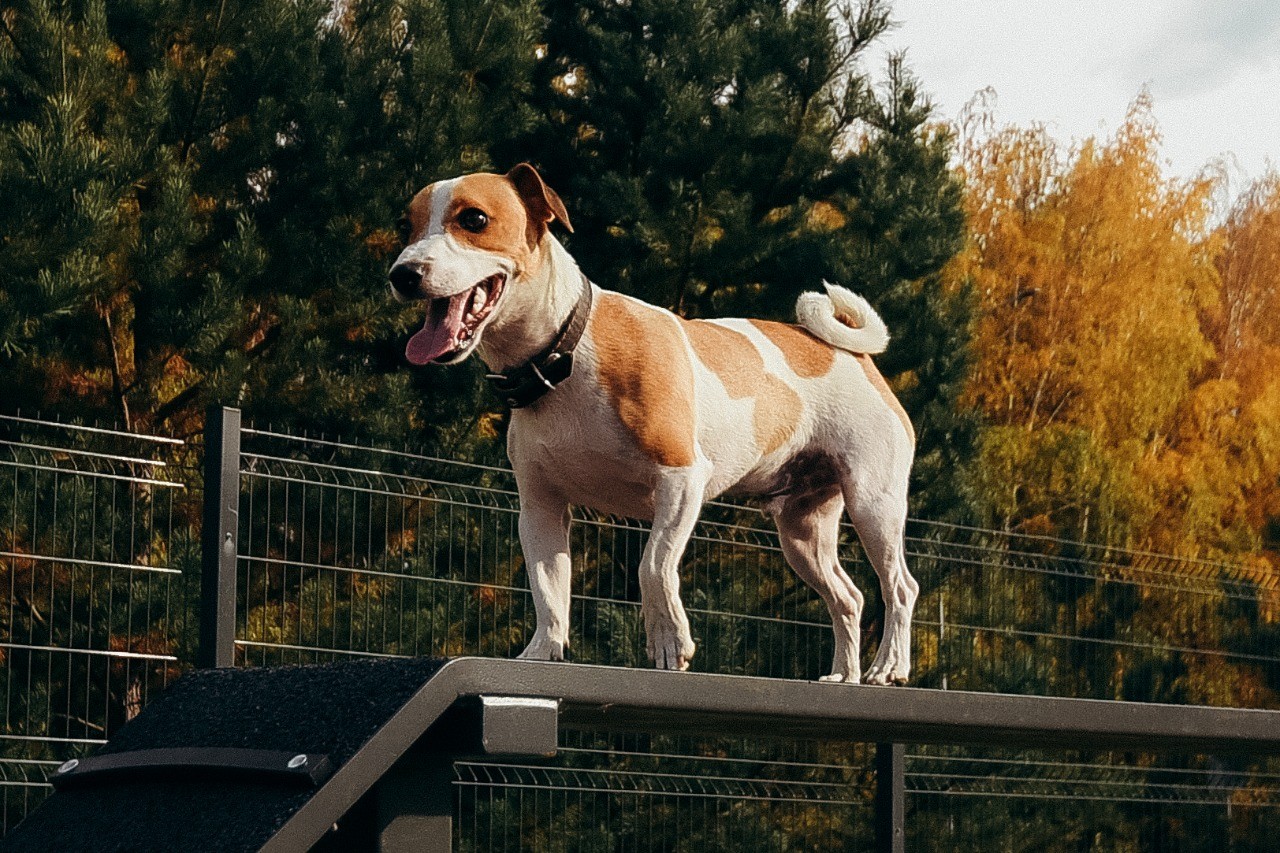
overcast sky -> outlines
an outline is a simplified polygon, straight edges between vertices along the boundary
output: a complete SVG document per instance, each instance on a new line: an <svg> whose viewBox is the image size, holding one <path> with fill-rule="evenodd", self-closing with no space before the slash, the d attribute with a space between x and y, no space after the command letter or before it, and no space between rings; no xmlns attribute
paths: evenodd
<svg viewBox="0 0 1280 853"><path fill-rule="evenodd" d="M893 11L899 26L885 39L886 48L907 50L908 61L943 118L954 119L977 90L991 85L997 93L996 118L999 124L1044 122L1054 136L1064 141L1113 132L1143 85L1148 85L1164 140L1162 150L1171 175L1191 176L1212 159L1231 153L1240 169L1233 177L1260 177L1268 161L1280 168L1280 0L953 0L894 0Z"/></svg>

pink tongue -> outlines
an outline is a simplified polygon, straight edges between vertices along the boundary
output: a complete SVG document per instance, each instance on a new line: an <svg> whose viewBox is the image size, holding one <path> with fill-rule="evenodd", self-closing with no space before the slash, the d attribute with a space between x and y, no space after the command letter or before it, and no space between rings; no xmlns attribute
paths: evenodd
<svg viewBox="0 0 1280 853"><path fill-rule="evenodd" d="M464 309L472 291L465 291L450 298L447 311L442 318L437 316L439 312L429 308L423 329L417 332L409 341L406 348L406 357L410 363L421 366L430 362L453 349L456 338L462 330Z"/></svg>

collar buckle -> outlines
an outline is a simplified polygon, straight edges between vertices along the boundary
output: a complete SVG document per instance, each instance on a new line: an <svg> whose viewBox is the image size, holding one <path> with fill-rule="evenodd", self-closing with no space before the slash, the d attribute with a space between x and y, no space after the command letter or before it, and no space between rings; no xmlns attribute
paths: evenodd
<svg viewBox="0 0 1280 853"><path fill-rule="evenodd" d="M490 373L486 376L510 408L522 408L530 405L568 379L572 372L574 352L585 330L593 302L593 286L583 274L583 289L569 315L549 346L526 363L510 369L505 373Z"/></svg>

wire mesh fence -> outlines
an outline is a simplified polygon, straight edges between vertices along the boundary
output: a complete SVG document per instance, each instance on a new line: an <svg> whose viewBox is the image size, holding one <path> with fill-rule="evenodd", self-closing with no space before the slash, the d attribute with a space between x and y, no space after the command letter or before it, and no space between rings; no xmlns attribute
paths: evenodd
<svg viewBox="0 0 1280 853"><path fill-rule="evenodd" d="M11 826L46 794L49 769L102 741L193 659L201 486L190 462L197 449L173 440L3 415L0 419L0 567L11 597L0 615L0 668L5 694L0 766L4 826ZM532 634L534 617L517 540L518 494L507 469L248 427L242 434L235 649L238 664L309 663L352 656L515 655ZM1272 580L1233 566L913 520L908 529L909 562L922 587L915 620L913 683L925 687L1273 708L1280 683L1277 592ZM460 849L721 849L753 845L771 849L860 849L870 845L869 759L863 747L590 733L568 734L559 758L542 764L461 762L455 767ZM936 838L952 849L1243 849L1275 835L1275 780L1254 766L1223 768L1202 757L1177 764L1138 756L993 755L931 749L912 750L908 765L909 834L926 850ZM714 502L704 512L682 565L683 594L699 649L693 667L706 672L813 679L830 667L833 640L825 607L786 567L770 520L754 508ZM636 568L648 537L643 524L579 511L571 532L574 579L570 656L579 662L646 667ZM844 531L842 562L873 603L877 584L851 530ZM869 605L863 660L874 651L878 625ZM1043 837L1020 830L1030 820Z"/></svg>
<svg viewBox="0 0 1280 853"><path fill-rule="evenodd" d="M0 417L0 579L9 596L0 614L0 681L4 702L0 714L0 768L3 772L5 826L10 824L47 793L42 771L105 740L179 672L181 635L186 626L182 565L191 556L190 527L184 508L185 487L167 460L183 447L179 441L7 415Z"/></svg>
<svg viewBox="0 0 1280 853"><path fill-rule="evenodd" d="M792 851L873 849L871 751L867 746L806 741L763 741L738 738L698 738L594 732L565 732L556 759L533 762L455 762L456 850L564 851L685 850L689 851L754 849Z"/></svg>
<svg viewBox="0 0 1280 853"><path fill-rule="evenodd" d="M251 429L245 432L238 584L242 603L237 643L241 660L250 663L308 662L350 655L514 655L532 633L533 610L523 574L517 531L518 496L509 470ZM922 586L914 630L914 683L927 687L1252 707L1273 706L1280 679L1279 592L1267 577L1252 578L1236 566L913 520L908 529L909 562ZM768 517L748 507L713 502L706 510L689 544L682 570L683 595L698 646L694 668L708 672L813 679L829 670L832 634L823 603L787 568ZM648 536L642 524L580 511L570 532L574 574L571 656L581 663L646 666L635 569ZM876 582L851 529L846 529L841 548L843 565L874 602ZM869 655L878 627L872 619L864 633Z"/></svg>
<svg viewBox="0 0 1280 853"><path fill-rule="evenodd" d="M459 850L560 851L873 850L873 780L870 746L834 742L697 738L593 732L565 732L557 758L522 762L455 762L453 789ZM933 747L908 752L906 770L906 850L1002 851L1147 850L1162 851L1231 851L1268 849L1280 824L1280 779L1273 766L1244 761L1230 767L1220 759L1163 757L1056 752L1037 753Z"/></svg>
<svg viewBox="0 0 1280 853"><path fill-rule="evenodd" d="M935 748L909 753L905 779L910 807L908 831L922 849L969 851L1097 850L1232 851L1271 849L1280 823L1280 782L1275 763L1206 756L1103 755Z"/></svg>
<svg viewBox="0 0 1280 853"><path fill-rule="evenodd" d="M43 800L52 790L52 786L47 780L61 762L54 760L46 760L5 757L0 759L0 830L6 830L15 825Z"/></svg>
<svg viewBox="0 0 1280 853"><path fill-rule="evenodd" d="M238 659L253 664L324 661L351 655L515 655L532 633L534 614L523 573L517 532L518 494L507 469L249 429L241 462ZM915 683L926 687L1273 708L1280 679L1275 586L1234 566L914 520L908 526L909 562L922 587L914 628ZM557 759L539 764L466 762L454 765L459 850L540 850L863 849L872 845L868 750L817 744L764 744L727 739L699 743L599 733L566 743ZM1279 817L1273 782L1255 766L1226 773L1206 759L1139 756L991 755L920 747L908 759L907 792L909 849L1006 850L1264 850ZM753 508L716 502L705 509L682 564L683 594L699 649L693 667L708 672L810 679L827 672L833 648L823 604L787 569L769 519ZM646 666L635 569L646 541L645 526L630 520L577 511L570 539L574 567L570 657L582 663ZM869 594L877 585L851 530L844 531L841 561ZM864 633L866 655L875 648L874 617Z"/></svg>

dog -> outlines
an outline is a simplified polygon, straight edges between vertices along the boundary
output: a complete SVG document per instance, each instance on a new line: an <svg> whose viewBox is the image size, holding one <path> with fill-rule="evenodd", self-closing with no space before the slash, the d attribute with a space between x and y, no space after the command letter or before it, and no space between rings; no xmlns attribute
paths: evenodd
<svg viewBox="0 0 1280 853"><path fill-rule="evenodd" d="M692 320L589 282L550 229L554 222L573 232L563 201L528 163L502 174L476 173L432 183L414 196L401 223L404 248L388 273L395 299L425 303L425 322L406 344L406 359L414 365L455 364L477 353L511 410L507 447L520 495L519 534L536 612L536 630L520 658L561 661L569 644L570 585L570 505L653 522L638 571L648 656L659 669L686 670L696 650L679 590L679 564L704 502L723 494L761 498L776 523L783 553L792 569L822 597L832 616L835 638L832 670L822 681L861 681L859 638L864 598L838 561L838 525L846 511L879 578L885 606L882 641L864 683L901 685L909 678L911 619L919 588L904 559L908 480L916 441L910 420L870 358L889 344L886 326L864 298L824 282L826 294L804 293L796 303L797 324L741 319Z"/></svg>

